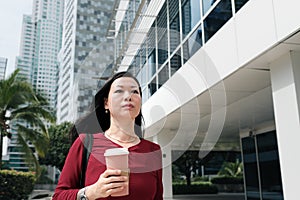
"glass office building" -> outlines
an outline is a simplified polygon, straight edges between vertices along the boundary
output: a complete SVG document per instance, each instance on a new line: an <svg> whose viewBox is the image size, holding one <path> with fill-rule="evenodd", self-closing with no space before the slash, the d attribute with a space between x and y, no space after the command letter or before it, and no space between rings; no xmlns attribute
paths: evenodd
<svg viewBox="0 0 300 200"><path fill-rule="evenodd" d="M209 151L213 151L238 149L241 153L244 166L244 179L245 199L296 199L297 191L296 183L300 165L290 153L297 153L297 142L300 138L300 108L300 80L300 59L299 36L300 22L296 22L300 15L297 9L300 5L298 0L268 0L264 1L248 0L178 0L124 1L120 0L115 4L116 10L111 20L117 23L110 28L114 33L116 45L114 65L117 71L127 70L135 74L141 83L143 94L143 113L145 120L145 136L161 145L163 151L165 198L172 196L172 178L171 162L177 158L172 156L171 151L198 150L201 158L205 157Z"/></svg>
<svg viewBox="0 0 300 200"><path fill-rule="evenodd" d="M6 79L5 78L5 76L7 64L7 58L1 57L0 58L0 80Z"/></svg>
<svg viewBox="0 0 300 200"><path fill-rule="evenodd" d="M59 68L59 74L57 104L57 122L58 124L65 121L71 121L73 122L84 115L89 109L94 95L97 90L97 86L99 79L103 74L105 68L113 62L114 46L113 40L106 38L108 28L114 2L113 0L108 0L104 1L98 0L76 0L65 0L65 7L63 31L62 48L59 54L60 65Z"/></svg>

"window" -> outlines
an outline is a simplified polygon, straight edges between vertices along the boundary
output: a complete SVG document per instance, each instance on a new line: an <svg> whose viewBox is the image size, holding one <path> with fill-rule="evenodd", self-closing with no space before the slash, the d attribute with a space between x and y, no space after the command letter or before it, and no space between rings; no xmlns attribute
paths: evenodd
<svg viewBox="0 0 300 200"><path fill-rule="evenodd" d="M160 88L169 78L169 69L168 62L158 74L158 87Z"/></svg>
<svg viewBox="0 0 300 200"><path fill-rule="evenodd" d="M148 58L148 75L147 79L150 80L153 75L155 74L156 70L156 52L155 50L157 49L153 49L153 50L150 54Z"/></svg>
<svg viewBox="0 0 300 200"><path fill-rule="evenodd" d="M149 31L147 35L147 45L149 56L150 54L152 51L152 50L156 48L156 35L155 37L156 31L155 22L154 22Z"/></svg>
<svg viewBox="0 0 300 200"><path fill-rule="evenodd" d="M159 64L163 64L166 60L168 57L168 45L167 26L167 7L165 2L157 18L157 26L158 44L158 62Z"/></svg>
<svg viewBox="0 0 300 200"><path fill-rule="evenodd" d="M183 56L184 63L191 57L201 48L202 44L202 30L201 23L199 26L188 39L183 45Z"/></svg>
<svg viewBox="0 0 300 200"><path fill-rule="evenodd" d="M157 88L156 75L149 84L148 86L149 90L149 92L150 94L149 93L150 96L154 94L157 90Z"/></svg>
<svg viewBox="0 0 300 200"><path fill-rule="evenodd" d="M205 19L204 21L205 41L207 41L224 25L232 16L231 0L223 0L218 3L218 4L212 11Z"/></svg>
<svg viewBox="0 0 300 200"><path fill-rule="evenodd" d="M212 8L213 4L218 0L202 0L202 4L203 10L202 8L203 12L203 15L207 14L206 13L210 8L211 6Z"/></svg>
<svg viewBox="0 0 300 200"><path fill-rule="evenodd" d="M199 21L200 19L200 0L182 0L182 28L183 38L188 34Z"/></svg>
<svg viewBox="0 0 300 200"><path fill-rule="evenodd" d="M273 199L283 199L282 183L281 179L281 175L279 161L279 153L278 155L276 132L272 131L267 133L257 135L257 145L259 165L261 185L262 195L262 199L267 199L273 196L272 200Z"/></svg>
<svg viewBox="0 0 300 200"><path fill-rule="evenodd" d="M235 0L235 12L238 12L240 8L244 6L249 0Z"/></svg>
<svg viewBox="0 0 300 200"><path fill-rule="evenodd" d="M182 66L181 61L181 49L179 49L172 57L170 60L171 70L171 76Z"/></svg>
<svg viewBox="0 0 300 200"><path fill-rule="evenodd" d="M179 1L177 0L171 0L173 1L168 1L169 3L169 14L170 28L169 26L170 32L170 53L172 53L180 43L180 32L179 13Z"/></svg>
<svg viewBox="0 0 300 200"><path fill-rule="evenodd" d="M259 200L261 196L263 200L264 199L278 199L283 200L282 182L281 177L279 158L277 140L276 135L276 131L272 131L264 133L250 136L242 138L242 148L244 168L245 179L246 187L246 193L247 199Z"/></svg>

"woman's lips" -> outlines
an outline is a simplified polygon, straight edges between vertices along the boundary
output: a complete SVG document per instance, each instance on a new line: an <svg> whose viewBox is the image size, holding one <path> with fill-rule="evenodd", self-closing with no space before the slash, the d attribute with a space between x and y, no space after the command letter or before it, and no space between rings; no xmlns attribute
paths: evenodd
<svg viewBox="0 0 300 200"><path fill-rule="evenodd" d="M131 104L126 104L121 107L127 108L131 108L135 107Z"/></svg>

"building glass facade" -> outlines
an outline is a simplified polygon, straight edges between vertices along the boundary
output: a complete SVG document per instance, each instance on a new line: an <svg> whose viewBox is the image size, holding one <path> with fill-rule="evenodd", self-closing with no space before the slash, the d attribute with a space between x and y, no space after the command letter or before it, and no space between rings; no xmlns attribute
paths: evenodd
<svg viewBox="0 0 300 200"><path fill-rule="evenodd" d="M283 199L283 195L282 184L277 143L276 131L271 131L265 133L254 135L247 137L241 138L242 144L242 149L244 168L246 173L244 173L246 194L247 200L274 199Z"/></svg>
<svg viewBox="0 0 300 200"><path fill-rule="evenodd" d="M221 0L217 1L205 0L175 0L177 1L166 0L155 19L143 42L127 70L137 75L146 95L144 102L184 64L189 59L228 21L247 1L241 0L234 1L234 5L231 4L232 0ZM120 28L116 38L116 46L124 46L126 36L127 32ZM144 62L140 64L140 59L139 52L143 49L147 49ZM117 51L117 57L122 58L121 52ZM125 16L122 25L128 22ZM144 66L147 70L143 71ZM145 76L141 75L146 72ZM148 77L146 79L141 77Z"/></svg>
<svg viewBox="0 0 300 200"><path fill-rule="evenodd" d="M1 80L5 79L5 75L7 66L7 58L1 57L0 58L0 80Z"/></svg>
<svg viewBox="0 0 300 200"><path fill-rule="evenodd" d="M60 123L64 121L74 121L83 116L90 108L91 103L93 99L92 97L96 92L99 79L103 74L106 67L113 63L114 59L114 45L113 40L105 38L107 31L114 1L113 0L103 1L80 0L76 1L72 0L67 0L65 3L65 15L63 29L63 45L60 53L59 82L57 104L57 123Z"/></svg>

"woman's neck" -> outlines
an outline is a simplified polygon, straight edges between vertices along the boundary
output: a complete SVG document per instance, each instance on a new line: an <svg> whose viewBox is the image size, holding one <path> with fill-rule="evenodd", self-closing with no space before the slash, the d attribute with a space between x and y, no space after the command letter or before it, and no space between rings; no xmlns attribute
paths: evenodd
<svg viewBox="0 0 300 200"><path fill-rule="evenodd" d="M133 122L125 123L124 121L121 123L117 123L120 121L116 121L111 119L111 123L109 129L105 131L105 137L114 142L124 147L124 148L128 148L139 143L140 141L139 137L135 134L134 129L134 120Z"/></svg>
<svg viewBox="0 0 300 200"><path fill-rule="evenodd" d="M117 121L113 119L111 119L111 123L109 128L108 131L110 133L119 137L123 137L121 138L125 139L129 137L136 136L134 129L134 121L122 121L124 122Z"/></svg>

